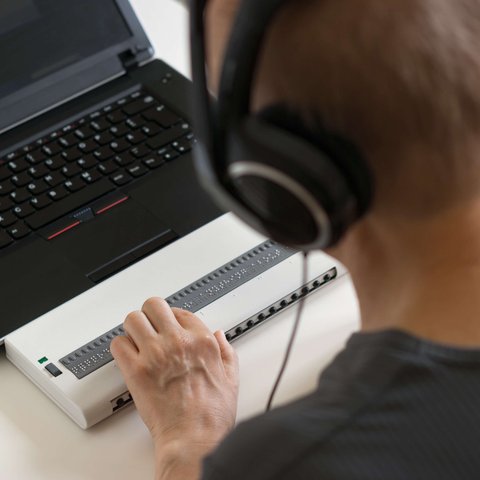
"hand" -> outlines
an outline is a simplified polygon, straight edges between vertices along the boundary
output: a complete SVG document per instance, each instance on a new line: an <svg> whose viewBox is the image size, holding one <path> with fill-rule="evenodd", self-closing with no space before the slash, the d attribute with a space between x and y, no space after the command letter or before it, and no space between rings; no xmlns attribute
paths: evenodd
<svg viewBox="0 0 480 480"><path fill-rule="evenodd" d="M111 352L124 377L127 386L142 418L152 435L156 449L158 478L194 478L199 475L202 458L214 448L235 424L238 389L238 361L235 353L222 332L211 333L198 317L184 310L170 308L166 302L159 298L151 298L145 302L141 311L130 313L123 324L127 336L114 338L111 345Z"/></svg>

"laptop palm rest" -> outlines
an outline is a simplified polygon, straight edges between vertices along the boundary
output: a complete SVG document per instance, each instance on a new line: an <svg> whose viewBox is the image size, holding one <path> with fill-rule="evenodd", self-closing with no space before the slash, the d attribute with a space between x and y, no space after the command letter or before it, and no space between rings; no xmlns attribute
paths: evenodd
<svg viewBox="0 0 480 480"><path fill-rule="evenodd" d="M176 238L175 233L144 207L131 198L127 198L124 202L78 225L75 230L52 240L57 251L63 252L64 256L77 266L89 279L96 283L102 281L133 263L161 248Z"/></svg>

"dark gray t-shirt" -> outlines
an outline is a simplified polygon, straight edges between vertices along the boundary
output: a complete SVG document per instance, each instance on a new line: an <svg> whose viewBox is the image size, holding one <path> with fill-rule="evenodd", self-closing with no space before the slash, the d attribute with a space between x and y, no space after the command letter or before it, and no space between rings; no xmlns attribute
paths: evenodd
<svg viewBox="0 0 480 480"><path fill-rule="evenodd" d="M445 347L418 339L400 331L385 331L380 333L353 335L345 348L322 374L316 391L305 398L239 425L204 463L203 480L285 480L289 479L348 480L432 480L480 479L480 350L465 350Z"/></svg>

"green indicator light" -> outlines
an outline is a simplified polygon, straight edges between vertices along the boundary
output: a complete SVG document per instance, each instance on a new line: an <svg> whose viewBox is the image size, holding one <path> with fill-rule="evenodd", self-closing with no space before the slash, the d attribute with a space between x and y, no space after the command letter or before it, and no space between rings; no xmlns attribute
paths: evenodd
<svg viewBox="0 0 480 480"><path fill-rule="evenodd" d="M46 357L44 357L38 360L39 365L40 364L42 364L48 361L48 358Z"/></svg>

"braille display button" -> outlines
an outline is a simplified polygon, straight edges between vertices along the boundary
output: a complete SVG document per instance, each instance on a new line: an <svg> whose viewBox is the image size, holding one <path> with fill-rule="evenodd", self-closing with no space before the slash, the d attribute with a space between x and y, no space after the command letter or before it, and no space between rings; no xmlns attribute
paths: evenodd
<svg viewBox="0 0 480 480"><path fill-rule="evenodd" d="M45 368L49 373L55 377L57 377L63 373L61 370L52 363L49 363L49 364L45 366Z"/></svg>

